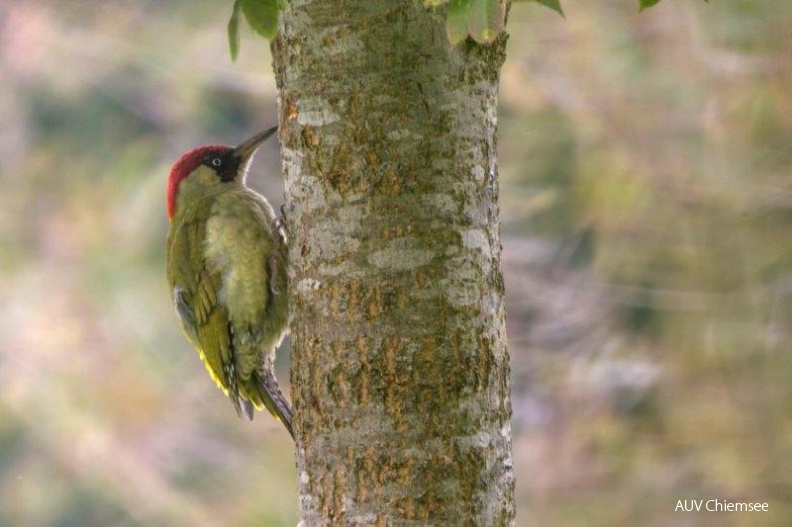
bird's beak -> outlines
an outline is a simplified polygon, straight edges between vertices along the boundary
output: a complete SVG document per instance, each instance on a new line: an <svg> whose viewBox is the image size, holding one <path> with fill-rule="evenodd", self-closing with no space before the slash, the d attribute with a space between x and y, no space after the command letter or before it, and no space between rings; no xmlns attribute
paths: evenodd
<svg viewBox="0 0 792 527"><path fill-rule="evenodd" d="M261 144L278 130L276 125L244 141L235 147L233 151L235 157L239 158L243 162L251 158Z"/></svg>

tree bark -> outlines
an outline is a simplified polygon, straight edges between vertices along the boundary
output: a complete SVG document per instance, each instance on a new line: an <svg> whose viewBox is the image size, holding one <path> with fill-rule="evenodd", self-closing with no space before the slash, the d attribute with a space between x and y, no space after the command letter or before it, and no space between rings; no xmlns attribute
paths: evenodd
<svg viewBox="0 0 792 527"><path fill-rule="evenodd" d="M445 13L424 8L420 1L354 0L291 0L273 47L281 120L282 159L287 191L286 219L290 240L290 296L292 304L292 393L298 442L299 508L304 525L512 525L514 517L508 358L505 335L498 213L495 139L498 75L504 58L505 34L488 47L468 41L452 49L445 34Z"/></svg>

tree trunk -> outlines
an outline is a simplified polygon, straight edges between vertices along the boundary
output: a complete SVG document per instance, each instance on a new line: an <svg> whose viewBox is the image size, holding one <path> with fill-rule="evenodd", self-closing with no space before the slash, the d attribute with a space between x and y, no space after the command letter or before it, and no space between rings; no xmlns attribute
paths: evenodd
<svg viewBox="0 0 792 527"><path fill-rule="evenodd" d="M305 525L512 525L514 516L508 361L505 334L497 196L495 135L498 75L504 58L505 35L487 47L468 41L453 49L447 42L444 13L423 8L420 1L352 0L292 0L273 47L281 117L282 162L286 177L292 309L292 396L294 401L301 516Z"/></svg>

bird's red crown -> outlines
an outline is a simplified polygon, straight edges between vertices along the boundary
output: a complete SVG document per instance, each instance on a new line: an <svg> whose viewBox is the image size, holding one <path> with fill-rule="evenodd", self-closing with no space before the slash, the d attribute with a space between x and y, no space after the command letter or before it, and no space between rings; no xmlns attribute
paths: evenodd
<svg viewBox="0 0 792 527"><path fill-rule="evenodd" d="M169 220L173 218L176 210L176 202L180 183L191 173L199 167L208 153L220 153L230 149L227 145L214 144L198 147L190 150L181 155L178 160L174 163L171 169L168 182L167 197L167 212Z"/></svg>

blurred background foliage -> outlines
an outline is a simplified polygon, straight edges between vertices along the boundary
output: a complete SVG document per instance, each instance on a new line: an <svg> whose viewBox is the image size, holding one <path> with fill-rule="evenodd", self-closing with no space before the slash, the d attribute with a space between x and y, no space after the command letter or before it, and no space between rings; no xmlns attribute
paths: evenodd
<svg viewBox="0 0 792 527"><path fill-rule="evenodd" d="M792 53L792 2L666 0L640 16L633 0L565 1L566 20L536 5L516 3L510 14L508 57L502 76L499 141L504 257L513 376L514 448L519 525L568 526L788 525L792 514ZM179 333L164 278L165 184L169 166L181 151L204 142L236 142L277 121L268 44L245 27L239 62L229 61L225 30L232 2L156 1L0 0L0 433L0 526L295 525L297 514L293 446L273 420L240 421ZM677 499L768 501L771 512L747 514L674 513ZM257 158L251 183L280 204L283 194L276 144L270 143ZM282 352L278 375L288 385L288 357Z"/></svg>

